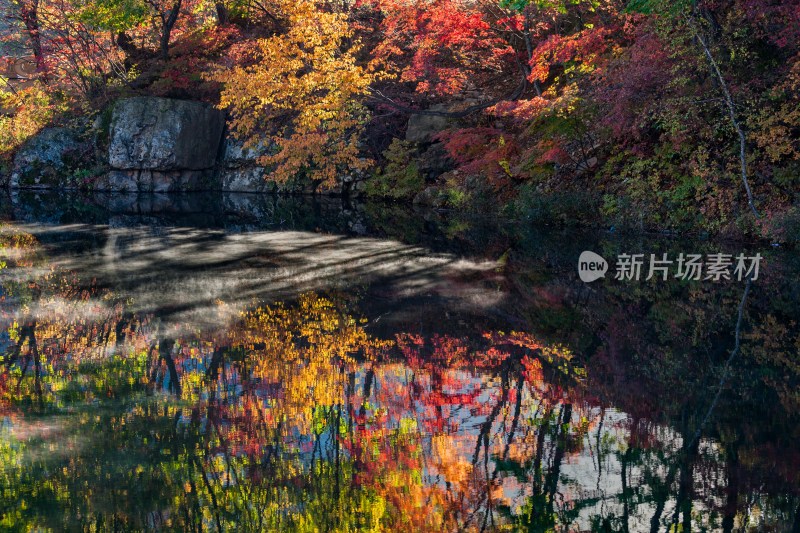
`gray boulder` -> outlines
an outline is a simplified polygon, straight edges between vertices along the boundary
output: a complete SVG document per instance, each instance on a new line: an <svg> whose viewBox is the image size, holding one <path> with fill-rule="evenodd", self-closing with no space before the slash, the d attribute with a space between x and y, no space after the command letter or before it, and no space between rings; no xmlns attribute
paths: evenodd
<svg viewBox="0 0 800 533"><path fill-rule="evenodd" d="M213 169L193 170L159 171L144 169L140 170L112 170L103 177L95 182L94 190L102 190L128 192L152 192L156 193L196 191L207 190L218 190L219 186Z"/></svg>
<svg viewBox="0 0 800 533"><path fill-rule="evenodd" d="M65 174L72 168L79 164L87 148L86 144L79 139L77 133L67 128L45 128L25 143L18 151L14 159L14 164L9 183L10 187L48 188L63 185L67 181Z"/></svg>
<svg viewBox="0 0 800 533"><path fill-rule="evenodd" d="M268 140L256 143L254 147L244 147L244 141L237 139L231 135L226 135L224 142L224 148L223 152L222 163L225 168L258 167L263 166L260 162L261 158L270 154L274 149L274 145Z"/></svg>
<svg viewBox="0 0 800 533"><path fill-rule="evenodd" d="M244 142L229 134L224 137L224 146L221 164L220 178L222 190L229 192L242 192L273 193L277 191L278 186L275 182L268 179L270 169L262 165L261 158L270 154L274 147L270 140L263 140L250 147L246 147Z"/></svg>
<svg viewBox="0 0 800 533"><path fill-rule="evenodd" d="M266 177L268 171L261 167L246 167L242 168L237 168L223 169L221 172L221 182L223 191L232 192L266 192L271 193L277 191L277 184L273 181L268 181Z"/></svg>
<svg viewBox="0 0 800 533"><path fill-rule="evenodd" d="M417 114L412 114L409 118L407 127L405 140L418 143L429 143L434 141L433 137L437 134L452 126L453 121L446 116ZM430 107L429 111L445 112L448 111L448 106L441 104Z"/></svg>
<svg viewBox="0 0 800 533"><path fill-rule="evenodd" d="M212 168L216 161L224 126L224 114L211 106L200 102L151 97L137 97L119 101L114 107L110 130L109 153L109 163L113 168L126 170L135 169L164 171L183 170L200 170Z"/></svg>

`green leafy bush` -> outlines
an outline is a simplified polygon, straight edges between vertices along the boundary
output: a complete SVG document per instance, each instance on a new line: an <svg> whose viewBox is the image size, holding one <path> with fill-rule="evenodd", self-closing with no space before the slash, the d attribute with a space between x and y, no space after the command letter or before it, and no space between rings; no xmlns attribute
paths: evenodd
<svg viewBox="0 0 800 533"><path fill-rule="evenodd" d="M413 145L408 142L394 139L384 154L387 161L384 167L367 182L365 190L367 195L374 198L384 198L402 200L410 200L424 188L424 180L419 171L418 164L414 159Z"/></svg>
<svg viewBox="0 0 800 533"><path fill-rule="evenodd" d="M519 194L515 199L505 206L505 214L513 218L533 220L539 223L561 225L593 225L599 222L601 202L600 196L592 191L575 191L541 192L529 183L520 188Z"/></svg>

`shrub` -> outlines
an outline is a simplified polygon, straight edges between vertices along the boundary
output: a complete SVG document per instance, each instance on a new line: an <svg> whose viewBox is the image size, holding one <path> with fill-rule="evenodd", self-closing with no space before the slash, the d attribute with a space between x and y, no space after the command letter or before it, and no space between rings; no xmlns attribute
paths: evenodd
<svg viewBox="0 0 800 533"><path fill-rule="evenodd" d="M8 114L0 116L0 159L8 161L16 150L28 139L37 133L52 120L58 111L62 110L45 88L37 83L27 88L21 89L14 93L6 92L0 92L0 107Z"/></svg>
<svg viewBox="0 0 800 533"><path fill-rule="evenodd" d="M529 183L520 188L519 195L504 208L505 214L514 218L532 220L545 224L566 225L593 225L599 221L601 198L592 191L575 191L541 192Z"/></svg>
<svg viewBox="0 0 800 533"><path fill-rule="evenodd" d="M368 196L375 198L384 198L402 200L410 200L424 188L424 180L419 172L418 165L414 158L414 153L411 143L397 139L394 139L384 154L387 161L382 170L377 173L367 182L365 191Z"/></svg>

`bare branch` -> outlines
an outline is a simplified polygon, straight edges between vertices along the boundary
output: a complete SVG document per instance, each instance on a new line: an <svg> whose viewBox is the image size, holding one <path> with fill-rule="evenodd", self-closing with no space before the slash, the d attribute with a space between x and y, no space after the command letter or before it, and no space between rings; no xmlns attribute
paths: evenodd
<svg viewBox="0 0 800 533"><path fill-rule="evenodd" d="M688 24L694 36L702 48L708 62L723 94L724 100L728 109L730 120L739 138L739 152L741 173L741 177L746 193L749 206L756 220L760 218L759 214L755 206L751 189L749 184L748 177L746 157L746 136L736 116L736 107L726 82L713 56L707 43L694 26L693 19L688 19Z"/></svg>

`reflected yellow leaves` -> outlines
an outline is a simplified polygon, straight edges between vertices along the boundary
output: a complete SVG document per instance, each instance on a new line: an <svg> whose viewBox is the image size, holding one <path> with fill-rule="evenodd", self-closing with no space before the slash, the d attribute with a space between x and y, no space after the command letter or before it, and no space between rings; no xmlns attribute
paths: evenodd
<svg viewBox="0 0 800 533"><path fill-rule="evenodd" d="M187 328L174 337L167 335L155 317L131 312L128 300L36 259L29 263L37 274L5 282L16 294L27 297L26 311L17 305L7 317L6 329L20 350L14 361L1 369L0 385L9 404L19 408L38 398L52 411L78 409L72 420L72 448L48 450L41 455L41 471L50 471L49 460L58 464L56 479L31 481L42 494L54 493L69 508L82 508L86 518L100 516L114 498L135 494L144 483L150 484L138 494L145 516L132 511L119 519L131 527L146 527L157 513L162 527L184 529L236 527L240 530L381 531L479 530L486 515L520 507L518 500L529 495L529 479L508 474L508 464L528 465L544 455L547 445L571 433L571 407L564 405L579 372L568 349L549 345L526 332L488 332L480 336L398 333L385 340L372 335L345 295L306 293L291 301L256 306L239 314L238 320L210 330ZM120 458L104 458L113 474L98 466L96 457L119 449L134 465L117 464ZM18 236L17 249L35 248L34 242ZM12 470L15 476L29 475L21 462ZM496 516L497 525L510 523L508 517ZM20 253L14 261L24 261L30 254ZM554 375L565 384L549 384ZM27 486L16 477L13 486Z"/></svg>
<svg viewBox="0 0 800 533"><path fill-rule="evenodd" d="M246 365L252 369L252 378L260 381L260 386L279 388L282 393L270 402L270 412L281 412L280 418L294 421L302 433L308 432L313 410L342 404L349 374L355 371L357 362L364 363L374 359L377 354L391 343L370 339L363 326L332 300L309 293L301 295L296 306L288 307L281 303L244 313L241 328L233 328L229 333L230 345L243 347L248 355Z"/></svg>

